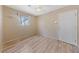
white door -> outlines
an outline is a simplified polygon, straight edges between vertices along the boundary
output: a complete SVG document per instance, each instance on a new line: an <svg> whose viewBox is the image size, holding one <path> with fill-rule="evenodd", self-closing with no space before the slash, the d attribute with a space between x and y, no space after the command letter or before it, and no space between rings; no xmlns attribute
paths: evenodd
<svg viewBox="0 0 79 59"><path fill-rule="evenodd" d="M77 45L77 10L73 10L75 11L70 11L62 13L59 15L59 39L65 42L72 44Z"/></svg>

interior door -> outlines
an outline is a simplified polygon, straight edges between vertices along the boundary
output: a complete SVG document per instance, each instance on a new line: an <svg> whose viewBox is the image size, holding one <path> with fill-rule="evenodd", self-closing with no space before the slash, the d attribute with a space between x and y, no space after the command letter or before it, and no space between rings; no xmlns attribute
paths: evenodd
<svg viewBox="0 0 79 59"><path fill-rule="evenodd" d="M77 45L77 10L72 10L74 11L70 11L59 14L59 39L65 42L72 44Z"/></svg>

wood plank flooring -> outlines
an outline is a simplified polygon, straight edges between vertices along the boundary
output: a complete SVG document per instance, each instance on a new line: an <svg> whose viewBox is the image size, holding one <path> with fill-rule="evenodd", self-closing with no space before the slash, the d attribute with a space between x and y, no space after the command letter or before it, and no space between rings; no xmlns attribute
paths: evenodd
<svg viewBox="0 0 79 59"><path fill-rule="evenodd" d="M28 38L14 45L11 45L12 47L2 52L7 53L78 53L79 52L79 48L73 45L69 44L66 43L55 39L51 39L41 36L35 36Z"/></svg>

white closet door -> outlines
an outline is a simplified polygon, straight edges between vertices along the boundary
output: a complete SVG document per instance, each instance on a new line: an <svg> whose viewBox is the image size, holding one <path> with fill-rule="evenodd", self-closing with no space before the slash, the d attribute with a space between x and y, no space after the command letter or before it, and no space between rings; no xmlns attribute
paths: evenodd
<svg viewBox="0 0 79 59"><path fill-rule="evenodd" d="M62 13L59 15L59 39L64 41L65 42L72 44L77 45L77 10L72 10L74 11L70 11Z"/></svg>

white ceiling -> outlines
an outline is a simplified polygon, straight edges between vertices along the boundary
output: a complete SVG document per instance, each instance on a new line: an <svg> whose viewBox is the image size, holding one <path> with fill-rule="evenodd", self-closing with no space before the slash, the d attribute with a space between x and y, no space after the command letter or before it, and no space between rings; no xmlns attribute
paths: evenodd
<svg viewBox="0 0 79 59"><path fill-rule="evenodd" d="M36 8L39 6L37 5L7 5L8 7L13 8L17 10L23 11L27 13L31 14L35 16L38 16L52 11L56 10L56 9L64 7L63 5L39 5L41 9L42 10L38 12L37 10L36 12Z"/></svg>

